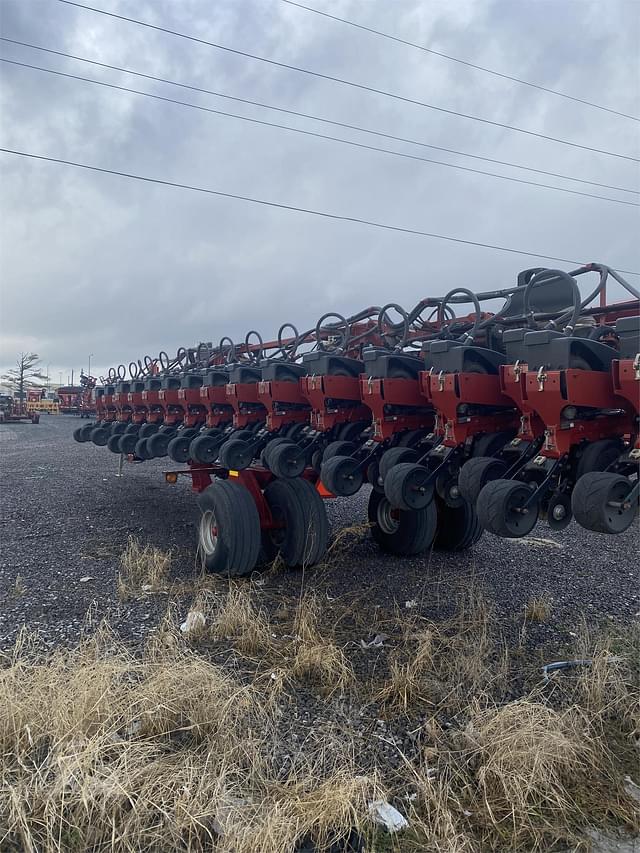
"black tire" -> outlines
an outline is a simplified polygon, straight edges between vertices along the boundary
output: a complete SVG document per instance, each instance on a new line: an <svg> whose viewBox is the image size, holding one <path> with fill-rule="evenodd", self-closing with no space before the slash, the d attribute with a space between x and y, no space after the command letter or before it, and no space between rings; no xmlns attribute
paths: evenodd
<svg viewBox="0 0 640 853"><path fill-rule="evenodd" d="M260 456L262 464L266 467L270 469L270 457L272 452L279 446L290 441L290 440L283 436L279 436L270 440L263 449Z"/></svg>
<svg viewBox="0 0 640 853"><path fill-rule="evenodd" d="M253 445L243 439L233 438L223 444L220 450L219 459L221 465L230 470L243 470L250 466L253 459L254 452Z"/></svg>
<svg viewBox="0 0 640 853"><path fill-rule="evenodd" d="M398 440L397 447L409 447L414 448L426 434L426 430L408 430L401 434Z"/></svg>
<svg viewBox="0 0 640 853"><path fill-rule="evenodd" d="M110 435L116 435L123 434L127 427L127 422L115 421L111 423L110 427L107 427Z"/></svg>
<svg viewBox="0 0 640 853"><path fill-rule="evenodd" d="M532 531L538 519L539 507L533 505L526 514L516 512L517 508L525 503L531 495L531 489L521 481L499 479L490 482L484 486L479 496L476 507L479 520L483 528L496 535L507 538L521 538Z"/></svg>
<svg viewBox="0 0 640 853"><path fill-rule="evenodd" d="M470 458L463 464L458 477L458 486L460 493L464 499L475 505L482 488L490 481L503 477L507 470L507 465L503 460L492 457L479 456Z"/></svg>
<svg viewBox="0 0 640 853"><path fill-rule="evenodd" d="M269 467L276 477L284 479L290 479L298 477L304 472L306 460L304 450L300 447L292 442L284 442L275 447L269 455Z"/></svg>
<svg viewBox="0 0 640 853"><path fill-rule="evenodd" d="M189 458L189 451L191 443L194 437L192 433L188 435L181 432L169 442L167 449L169 457L178 464L185 464Z"/></svg>
<svg viewBox="0 0 640 853"><path fill-rule="evenodd" d="M138 434L134 433L126 433L121 436L112 438L118 438L118 447L120 452L126 455L134 453L138 441L140 440Z"/></svg>
<svg viewBox="0 0 640 853"><path fill-rule="evenodd" d="M433 543L437 526L437 511L433 501L424 509L417 511L406 511L392 508L385 495L372 490L368 501L368 518L371 525L372 537L383 551L400 556L412 556L426 551Z"/></svg>
<svg viewBox="0 0 640 853"><path fill-rule="evenodd" d="M324 450L322 458L322 464L331 458L337 456L350 456L357 451L357 445L351 441L338 440L329 443Z"/></svg>
<svg viewBox="0 0 640 853"><path fill-rule="evenodd" d="M479 521L475 509L471 503L464 501L461 506L453 508L439 498L436 498L435 502L438 516L437 531L434 541L435 548L450 551L460 551L468 549L480 539L483 533L483 529Z"/></svg>
<svg viewBox="0 0 640 853"><path fill-rule="evenodd" d="M334 495L345 497L355 494L363 486L364 478L362 470L357 460L348 456L333 456L327 461L323 461L321 472L321 480L325 487Z"/></svg>
<svg viewBox="0 0 640 853"><path fill-rule="evenodd" d="M97 427L92 429L90 434L90 438L93 443L98 446L106 446L109 440L109 430L105 427Z"/></svg>
<svg viewBox="0 0 640 853"><path fill-rule="evenodd" d="M87 424L80 428L80 439L82 442L86 442L90 441L91 431L97 426L102 426L106 428L104 424Z"/></svg>
<svg viewBox="0 0 640 853"><path fill-rule="evenodd" d="M77 427L73 432L73 437L76 442L80 443L84 443L89 440L87 434L85 438L85 426Z"/></svg>
<svg viewBox="0 0 640 853"><path fill-rule="evenodd" d="M231 480L216 479L213 484L203 491L198 498L198 504L202 513L199 526L198 539L198 548L207 570L231 577L244 575L252 571L257 561L261 543L261 534L258 510L250 493L241 485Z"/></svg>
<svg viewBox="0 0 640 853"><path fill-rule="evenodd" d="M140 424L134 423L128 423L124 432L124 434L138 433L140 429Z"/></svg>
<svg viewBox="0 0 640 853"><path fill-rule="evenodd" d="M580 455L576 469L576 481L588 473L605 471L609 466L616 461L623 452L624 446L621 440L617 439L604 439L588 443Z"/></svg>
<svg viewBox="0 0 640 853"><path fill-rule="evenodd" d="M357 440L367 425L361 421L357 422L351 422L340 425L337 436L339 440L357 444Z"/></svg>
<svg viewBox="0 0 640 853"><path fill-rule="evenodd" d="M418 453L413 449L406 447L392 447L383 453L380 459L379 466L379 473L383 483L392 467L398 464L403 463L415 462L418 458Z"/></svg>
<svg viewBox="0 0 640 853"><path fill-rule="evenodd" d="M151 458L157 458L167 456L169 442L175 437L176 429L164 429L146 439L147 445L147 452Z"/></svg>
<svg viewBox="0 0 640 853"><path fill-rule="evenodd" d="M135 457L142 460L147 461L152 458L149 453L147 445L148 438L140 438L136 443L134 449L134 453Z"/></svg>
<svg viewBox="0 0 640 853"><path fill-rule="evenodd" d="M189 454L189 458L194 462L205 465L210 465L214 464L218 456L219 450L223 442L223 440L220 435L200 435L190 441Z"/></svg>
<svg viewBox="0 0 640 853"><path fill-rule="evenodd" d="M504 431L493 433L487 433L477 436L473 445L473 457L488 457L493 456L499 452L514 436L514 431Z"/></svg>
<svg viewBox="0 0 640 853"><path fill-rule="evenodd" d="M610 506L610 501L623 502L634 485L624 476L608 472L592 472L582 476L573 489L572 498L572 508L575 519L582 527L596 532L613 535L621 533L629 528L637 516L638 504L627 508Z"/></svg>
<svg viewBox="0 0 640 853"><path fill-rule="evenodd" d="M328 521L323 501L312 484L303 478L293 480L273 480L264 491L264 495L274 519L284 526L263 532L263 552L268 560L273 560L279 553L287 567L311 566L319 562L326 552L328 536Z"/></svg>
<svg viewBox="0 0 640 853"><path fill-rule="evenodd" d="M384 480L384 493L392 507L408 511L424 509L433 499L434 493L434 484L430 479L430 473L428 469L412 462L401 462L391 468Z"/></svg>
<svg viewBox="0 0 640 853"><path fill-rule="evenodd" d="M144 423L140 428L138 434L139 438L145 438L149 437L154 434L160 429L160 425L156 423Z"/></svg>
<svg viewBox="0 0 640 853"><path fill-rule="evenodd" d="M384 487L380 477L379 466L379 459L374 459L369 464L366 470L366 479L368 483L370 483L374 490L378 491L380 493L384 493Z"/></svg>
<svg viewBox="0 0 640 853"><path fill-rule="evenodd" d="M120 445L120 440L125 436L118 434L110 436L107 442L107 447L110 452L117 454L121 454Z"/></svg>

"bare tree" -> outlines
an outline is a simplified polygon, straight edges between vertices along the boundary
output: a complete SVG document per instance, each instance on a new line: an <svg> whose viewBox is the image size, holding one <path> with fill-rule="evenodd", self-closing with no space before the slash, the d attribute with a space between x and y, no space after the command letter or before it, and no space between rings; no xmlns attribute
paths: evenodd
<svg viewBox="0 0 640 853"><path fill-rule="evenodd" d="M36 387L40 384L37 380L46 380L47 377L41 373L39 364L41 359L37 353L26 353L22 352L16 359L16 367L10 369L7 373L2 375L0 379L10 387L22 407L26 396L26 390Z"/></svg>

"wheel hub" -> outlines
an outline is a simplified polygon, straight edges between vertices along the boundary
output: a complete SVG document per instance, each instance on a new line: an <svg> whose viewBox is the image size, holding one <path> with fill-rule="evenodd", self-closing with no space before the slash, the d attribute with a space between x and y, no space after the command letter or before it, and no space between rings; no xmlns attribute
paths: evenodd
<svg viewBox="0 0 640 853"><path fill-rule="evenodd" d="M388 500L385 499L381 501L377 509L377 521L382 531L386 534L391 535L396 532L399 526L398 512L392 508Z"/></svg>
<svg viewBox="0 0 640 853"><path fill-rule="evenodd" d="M218 530L217 521L212 510L208 510L202 514L199 532L200 544L205 554L209 555L214 553L216 549L218 540Z"/></svg>

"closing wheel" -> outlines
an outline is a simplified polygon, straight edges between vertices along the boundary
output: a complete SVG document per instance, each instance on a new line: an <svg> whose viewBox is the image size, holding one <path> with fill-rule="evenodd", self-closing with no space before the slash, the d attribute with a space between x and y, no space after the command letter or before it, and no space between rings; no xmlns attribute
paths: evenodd
<svg viewBox="0 0 640 853"><path fill-rule="evenodd" d="M357 446L353 441L339 440L328 443L325 449L322 458L323 463L336 456L350 456L357 451Z"/></svg>
<svg viewBox="0 0 640 853"><path fill-rule="evenodd" d="M189 458L200 464L211 465L216 461L219 450L223 442L220 435L201 435L191 440L189 450Z"/></svg>
<svg viewBox="0 0 640 853"><path fill-rule="evenodd" d="M588 444L583 449L578 461L576 469L576 480L588 473L605 471L613 462L615 462L624 450L624 445L622 441L618 439L602 439Z"/></svg>
<svg viewBox="0 0 640 853"><path fill-rule="evenodd" d="M368 516L374 541L386 552L401 556L412 556L423 552L432 546L437 526L437 510L433 501L424 508L416 511L406 511L392 507L385 495L372 490L368 504Z"/></svg>
<svg viewBox="0 0 640 853"><path fill-rule="evenodd" d="M435 486L437 494L452 508L461 508L465 500L460 491L458 483L458 478L459 470L454 473L450 471L446 471L436 478Z"/></svg>
<svg viewBox="0 0 640 853"><path fill-rule="evenodd" d="M127 422L115 421L111 423L110 427L106 427L109 429L109 434L112 435L120 434L124 433L127 427Z"/></svg>
<svg viewBox="0 0 640 853"><path fill-rule="evenodd" d="M250 465L253 459L254 451L254 446L244 439L239 439L233 438L223 444L220 450L220 461L221 465L230 470L244 470Z"/></svg>
<svg viewBox="0 0 640 853"><path fill-rule="evenodd" d="M371 484L374 490L378 491L380 493L384 493L384 489L379 470L379 459L374 459L369 464L366 470L366 481Z"/></svg>
<svg viewBox="0 0 640 853"><path fill-rule="evenodd" d="M194 437L193 434L189 434L185 431L180 433L169 442L167 449L168 454L170 458L179 464L185 464L189 457L189 449Z"/></svg>
<svg viewBox="0 0 640 853"><path fill-rule="evenodd" d="M95 424L78 427L73 431L73 436L74 440L80 443L84 443L90 440L90 434L92 430L96 428Z"/></svg>
<svg viewBox="0 0 640 853"><path fill-rule="evenodd" d="M503 432L485 433L477 436L473 444L473 457L486 457L493 456L499 452L507 443L513 439L514 435L514 431L501 431Z"/></svg>
<svg viewBox="0 0 640 853"><path fill-rule="evenodd" d="M322 482L329 491L335 495L344 497L354 495L363 485L364 478L362 470L358 461L351 456L334 456L322 464L321 477Z"/></svg>
<svg viewBox="0 0 640 853"><path fill-rule="evenodd" d="M213 484L203 491L197 499L202 514L200 519L198 539L198 548L207 570L228 576L239 576L251 572L255 566L260 548L261 536L259 514L251 494L241 485L230 480L216 479Z"/></svg>
<svg viewBox="0 0 640 853"><path fill-rule="evenodd" d="M271 453L279 446L290 441L285 437L279 436L272 439L266 444L260 455L261 461L263 465L270 469L270 461Z"/></svg>
<svg viewBox="0 0 640 853"><path fill-rule="evenodd" d="M638 501L629 501L628 497L633 487L632 483L624 476L607 472L595 472L586 474L579 479L573 490L572 499L572 509L576 520L582 527L596 532L608 534L619 534L628 529L635 519L638 509Z"/></svg>
<svg viewBox="0 0 640 853"><path fill-rule="evenodd" d="M276 477L287 479L299 477L303 473L305 466L305 455L304 450L292 442L283 442L273 449L268 457L270 469Z"/></svg>
<svg viewBox="0 0 640 853"><path fill-rule="evenodd" d="M117 434L115 435L111 435L108 440L106 445L109 451L116 454L121 454L120 446L120 442L124 435Z"/></svg>
<svg viewBox="0 0 640 853"><path fill-rule="evenodd" d="M150 458L163 457L167 455L169 442L176 436L176 429L163 429L146 439L147 443L147 448Z"/></svg>
<svg viewBox="0 0 640 853"><path fill-rule="evenodd" d="M429 469L411 462L402 462L391 469L384 480L384 493L392 507L407 510L419 510L424 508L433 500L434 486L430 478Z"/></svg>
<svg viewBox="0 0 640 853"><path fill-rule="evenodd" d="M145 438L149 437L154 434L160 429L160 425L156 423L144 423L140 428L138 434L139 438Z"/></svg>
<svg viewBox="0 0 640 853"><path fill-rule="evenodd" d="M93 443L98 446L106 446L110 436L109 430L105 427L96 427L91 430L90 438Z"/></svg>
<svg viewBox="0 0 640 853"><path fill-rule="evenodd" d="M416 451L407 447L393 447L384 452L380 458L379 467L380 476L383 482L384 482L391 468L398 464L403 463L415 462L419 457Z"/></svg>
<svg viewBox="0 0 640 853"><path fill-rule="evenodd" d="M134 453L136 445L139 440L139 434L127 432L121 436L112 438L117 438L118 442L119 452L120 452L126 455Z"/></svg>
<svg viewBox="0 0 640 853"><path fill-rule="evenodd" d="M561 530L567 527L571 521L573 516L571 506L571 500L570 495L562 492L555 492L550 499L546 511L546 519L550 528L554 530Z"/></svg>
<svg viewBox="0 0 640 853"><path fill-rule="evenodd" d="M478 456L470 458L463 464L458 477L458 489L463 498L475 505L481 490L488 482L503 477L507 470L507 465L503 460L491 457Z"/></svg>
<svg viewBox="0 0 640 853"><path fill-rule="evenodd" d="M147 445L148 438L140 438L136 443L134 449L134 453L135 457L141 460L147 461L152 458L149 453Z"/></svg>
<svg viewBox="0 0 640 853"><path fill-rule="evenodd" d="M108 429L108 425L102 424L88 424L80 428L80 442L86 442L90 440L92 430L98 426L103 426Z"/></svg>
<svg viewBox="0 0 640 853"><path fill-rule="evenodd" d="M318 493L311 483L303 479L293 480L273 480L264 491L264 496L269 506L273 519L280 526L263 531L262 542L264 554L268 560L273 560L279 553L287 567L293 567L314 565L321 560L326 551L328 535L328 522L324 504Z"/></svg>
<svg viewBox="0 0 640 853"><path fill-rule="evenodd" d="M352 442L356 442L367 425L366 422L358 421L356 422L351 422L343 424L338 428L338 438L343 441Z"/></svg>
<svg viewBox="0 0 640 853"><path fill-rule="evenodd" d="M534 503L525 509L524 506L531 497L531 489L525 484L519 481L499 479L490 482L484 486L479 496L476 507L479 519L483 528L496 535L508 538L520 538L531 532L535 526L538 519L539 506Z"/></svg>
<svg viewBox="0 0 640 853"><path fill-rule="evenodd" d="M482 535L483 529L478 519L475 509L471 503L463 500L460 506L451 507L438 496L434 502L436 506L438 519L437 530L434 542L435 547L443 550L454 551L466 550L477 542Z"/></svg>

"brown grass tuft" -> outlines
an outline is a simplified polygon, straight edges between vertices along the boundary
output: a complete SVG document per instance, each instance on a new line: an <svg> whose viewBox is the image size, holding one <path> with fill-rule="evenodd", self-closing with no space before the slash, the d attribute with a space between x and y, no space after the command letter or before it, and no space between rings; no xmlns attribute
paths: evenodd
<svg viewBox="0 0 640 853"><path fill-rule="evenodd" d="M294 657L291 666L292 677L307 680L319 686L322 692L326 695L345 691L354 681L353 669L344 652L335 642L321 633L319 628L320 620L320 611L318 599L312 595L306 595L299 601L294 618Z"/></svg>
<svg viewBox="0 0 640 853"><path fill-rule="evenodd" d="M551 600L547 594L542 596L534 596L530 598L525 607L525 618L527 621L540 623L548 621L551 615L552 607Z"/></svg>
<svg viewBox="0 0 640 853"><path fill-rule="evenodd" d="M126 547L120 558L120 569L117 580L118 596L123 600L131 596L145 592L157 592L165 590L167 586L172 562L172 554L150 544L144 545L134 536L129 536Z"/></svg>
<svg viewBox="0 0 640 853"><path fill-rule="evenodd" d="M577 827L614 813L632 824L632 810L614 783L609 757L598 737L593 734L587 717L576 706L560 712L540 703L524 699L499 708L484 709L472 714L466 733L475 746L468 759L477 788L472 810L484 811L484 817L491 832L513 847L529 845L529 849L549 849L555 841L571 839Z"/></svg>
<svg viewBox="0 0 640 853"><path fill-rule="evenodd" d="M506 682L510 662L505 644L495 638L492 622L492 611L484 597L472 587L462 596L457 614L452 620L438 624L412 619L404 626L405 636L401 649L390 657L388 678L374 696L374 700L403 713L414 711L424 704L455 713L468 705L469 697L500 691Z"/></svg>

